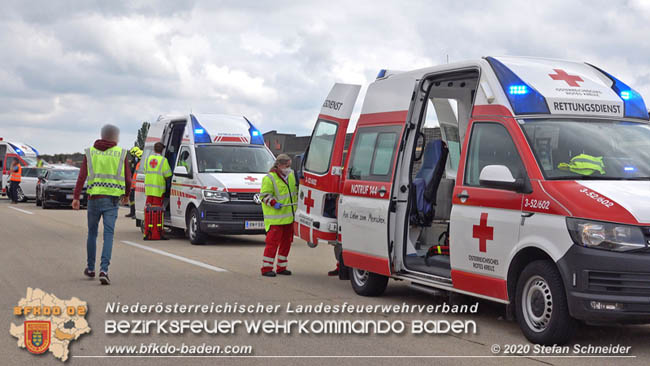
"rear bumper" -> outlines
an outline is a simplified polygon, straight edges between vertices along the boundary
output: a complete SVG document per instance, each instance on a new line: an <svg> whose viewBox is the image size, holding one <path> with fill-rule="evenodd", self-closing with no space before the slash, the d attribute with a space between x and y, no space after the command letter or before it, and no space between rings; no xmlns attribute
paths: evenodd
<svg viewBox="0 0 650 366"><path fill-rule="evenodd" d="M198 208L201 216L200 225L202 232L210 234L265 234L264 228L246 229L246 222L263 222L263 214L261 205L252 202L220 203L215 203L203 201Z"/></svg>
<svg viewBox="0 0 650 366"><path fill-rule="evenodd" d="M45 191L43 194L44 200L47 204L58 205L66 205L68 206L72 204L72 198L67 198L72 196L73 192L64 190L62 191ZM80 201L81 205L86 206L87 204L87 196L84 190L82 193L83 198Z"/></svg>
<svg viewBox="0 0 650 366"><path fill-rule="evenodd" d="M562 275L567 293L569 309L572 317L594 323L637 323L641 324L650 323L650 253L620 253L581 247L574 244L561 260L557 263Z"/></svg>

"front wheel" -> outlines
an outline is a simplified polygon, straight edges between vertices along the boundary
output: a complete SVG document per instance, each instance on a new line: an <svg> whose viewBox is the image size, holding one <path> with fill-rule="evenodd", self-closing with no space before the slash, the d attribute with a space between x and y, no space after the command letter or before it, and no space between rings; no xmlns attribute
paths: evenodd
<svg viewBox="0 0 650 366"><path fill-rule="evenodd" d="M385 276L359 269L353 268L349 268L350 274L350 281L355 292L360 295L372 297L381 295L385 290L387 286L389 278Z"/></svg>
<svg viewBox="0 0 650 366"><path fill-rule="evenodd" d="M515 298L516 315L519 325L527 339L534 343L547 345L564 344L570 339L577 322L570 316L565 289L560 273L554 264L547 260L539 260L530 263L524 269L518 279Z"/></svg>
<svg viewBox="0 0 650 366"><path fill-rule="evenodd" d="M195 245L200 245L204 244L207 238L207 235L201 231L200 224L199 213L197 209L193 208L187 220L187 228L186 232L191 243Z"/></svg>

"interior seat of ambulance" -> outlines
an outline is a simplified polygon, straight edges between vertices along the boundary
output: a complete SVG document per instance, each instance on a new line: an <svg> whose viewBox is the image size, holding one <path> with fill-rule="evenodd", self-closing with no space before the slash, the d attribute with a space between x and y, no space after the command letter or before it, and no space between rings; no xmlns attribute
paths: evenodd
<svg viewBox="0 0 650 366"><path fill-rule="evenodd" d="M167 137L165 144L165 155L172 170L174 169L178 152L180 148L181 143L186 124L186 121L182 120L183 121L173 121L172 124L171 133ZM171 220L169 200L170 196L171 188L168 182L168 185L164 195L165 219L167 220Z"/></svg>
<svg viewBox="0 0 650 366"><path fill-rule="evenodd" d="M445 78L434 80L431 84L427 100L427 107L419 126L420 132L429 131L423 141L419 141L413 159L421 158L412 164L409 204L409 230L404 251L404 263L407 269L446 278L451 278L449 247L449 225L456 174L460 157L460 141L459 126L466 127L469 120L474 97L478 84L478 72L471 71L462 75L455 74ZM431 211L426 213L429 206Z"/></svg>

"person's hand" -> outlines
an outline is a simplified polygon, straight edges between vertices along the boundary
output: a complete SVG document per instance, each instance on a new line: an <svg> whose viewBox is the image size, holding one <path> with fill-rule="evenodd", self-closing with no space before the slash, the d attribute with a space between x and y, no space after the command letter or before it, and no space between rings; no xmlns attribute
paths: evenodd
<svg viewBox="0 0 650 366"><path fill-rule="evenodd" d="M72 201L72 209L75 210L79 210L80 208L80 200L76 199Z"/></svg>
<svg viewBox="0 0 650 366"><path fill-rule="evenodd" d="M273 207L276 209L280 209L282 206L282 204L278 202L276 202Z"/></svg>
<svg viewBox="0 0 650 366"><path fill-rule="evenodd" d="M121 204L123 205L127 205L129 202L129 200L127 196L125 195L121 197Z"/></svg>

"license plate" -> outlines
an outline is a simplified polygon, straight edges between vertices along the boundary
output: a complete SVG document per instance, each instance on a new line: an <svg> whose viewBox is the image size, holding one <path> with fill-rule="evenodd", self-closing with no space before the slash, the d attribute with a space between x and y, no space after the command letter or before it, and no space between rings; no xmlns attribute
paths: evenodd
<svg viewBox="0 0 650 366"><path fill-rule="evenodd" d="M245 229L249 230L258 229L264 229L264 222L262 221L246 221L245 224Z"/></svg>
<svg viewBox="0 0 650 366"><path fill-rule="evenodd" d="M72 200L73 198L73 194L68 194L67 196L66 194L66 199Z"/></svg>

